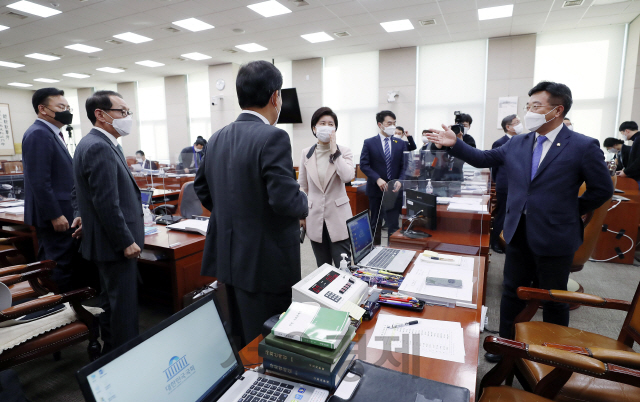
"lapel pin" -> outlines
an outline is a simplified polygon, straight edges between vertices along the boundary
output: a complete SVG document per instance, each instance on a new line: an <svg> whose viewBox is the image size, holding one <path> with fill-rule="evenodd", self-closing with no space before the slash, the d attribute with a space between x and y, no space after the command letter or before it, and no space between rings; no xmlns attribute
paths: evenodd
<svg viewBox="0 0 640 402"><path fill-rule="evenodd" d="M559 143L555 144L559 147L562 145Z"/></svg>

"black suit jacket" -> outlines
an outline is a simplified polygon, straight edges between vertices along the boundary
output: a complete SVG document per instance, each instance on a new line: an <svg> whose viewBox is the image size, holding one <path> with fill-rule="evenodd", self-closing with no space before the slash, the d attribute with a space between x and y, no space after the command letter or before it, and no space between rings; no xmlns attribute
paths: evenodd
<svg viewBox="0 0 640 402"><path fill-rule="evenodd" d="M71 199L71 195L73 188L72 158L67 149L50 127L37 119L24 134L22 143L25 193L25 213L24 220L26 224L41 227L52 227L51 220L64 215L71 225L73 218L73 209Z"/></svg>
<svg viewBox="0 0 640 402"><path fill-rule="evenodd" d="M360 170L367 176L366 195L369 197L383 198L383 193L377 184L377 180L381 178L386 181L397 180L404 180L405 176L404 155L407 145L405 141L390 137L391 167L391 177L388 177L387 169L383 146L379 134L365 140L363 146L360 159Z"/></svg>
<svg viewBox="0 0 640 402"><path fill-rule="evenodd" d="M622 143L622 147L618 154L616 154L617 160L617 166L616 170L623 170L624 168L629 166L629 159L630 151L632 147ZM620 154L621 158L617 156Z"/></svg>
<svg viewBox="0 0 640 402"><path fill-rule="evenodd" d="M308 215L307 197L300 189L293 170L291 145L288 134L279 128L266 124L256 116L242 112L237 120L213 134L207 144L204 160L196 175L194 188L204 207L211 211L202 264L202 275L217 277L220 282L234 286L249 292L282 293L288 290L301 279L299 220Z"/></svg>
<svg viewBox="0 0 640 402"><path fill-rule="evenodd" d="M508 182L507 171L500 166L496 166L491 168L492 176L493 181L496 183L496 192L507 193L508 189ZM509 136L507 134L495 141L492 145L492 149L498 148L503 145L509 140Z"/></svg>
<svg viewBox="0 0 640 402"><path fill-rule="evenodd" d="M94 261L113 261L124 260L124 249L135 243L142 249L144 245L144 224L140 191L124 158L110 139L98 130L92 129L78 144L75 151L73 166L78 215L82 217L83 235L81 250L84 258Z"/></svg>
<svg viewBox="0 0 640 402"><path fill-rule="evenodd" d="M636 180L640 180L640 132L638 132L630 139L634 142L631 147L627 159L623 154L624 163L625 167L624 172L627 176Z"/></svg>

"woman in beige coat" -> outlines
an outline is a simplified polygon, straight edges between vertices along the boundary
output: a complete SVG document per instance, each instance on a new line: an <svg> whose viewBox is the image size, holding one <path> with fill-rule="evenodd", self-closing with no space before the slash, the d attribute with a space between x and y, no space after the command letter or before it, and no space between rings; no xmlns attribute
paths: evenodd
<svg viewBox="0 0 640 402"><path fill-rule="evenodd" d="M311 121L311 130L318 140L316 144L303 150L299 168L299 176L298 181L303 191L307 192L309 212L306 220L301 220L301 226L306 228L307 235L311 242L318 266L325 263L339 266L342 253L346 253L350 264L350 244L347 231L346 220L352 217L351 208L344 184L350 182L355 178L355 171L352 153L347 147L336 145L336 131L338 127L338 120L336 115L329 107L322 107L313 114Z"/></svg>

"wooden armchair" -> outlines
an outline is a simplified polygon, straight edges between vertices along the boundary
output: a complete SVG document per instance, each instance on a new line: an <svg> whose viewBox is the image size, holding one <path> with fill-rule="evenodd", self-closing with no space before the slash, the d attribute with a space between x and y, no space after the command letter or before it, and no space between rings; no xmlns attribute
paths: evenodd
<svg viewBox="0 0 640 402"><path fill-rule="evenodd" d="M2 268L0 270L0 281L9 287L11 292L13 301L16 302L26 299L42 296L48 293L57 291L57 285L49 278L52 270L56 265L55 261L48 260L29 264L18 265Z"/></svg>
<svg viewBox="0 0 640 402"><path fill-rule="evenodd" d="M33 239L31 236L13 236L15 237L0 238L0 267L4 267L31 262L35 261L35 255Z"/></svg>
<svg viewBox="0 0 640 402"><path fill-rule="evenodd" d="M640 284L631 303L624 301L574 292L536 289L522 287L518 289L518 297L529 302L525 308L515 320L515 341L533 345L541 345L548 343L578 347L597 351L599 356L606 362L625 363L632 367L640 367L640 358L630 358L634 355L640 356L632 350L633 342L640 342ZM617 340L577 329L548 323L530 321L542 301L558 301L592 307L626 311L626 317ZM577 372L558 385L560 390L554 399L558 401L587 401L594 402L615 401L619 402L640 401L640 391L627 384L608 381L602 377L593 377ZM554 369L548 364L516 357L514 373L524 388L534 389L551 380L545 379ZM505 356L498 366L507 365L514 366L513 358Z"/></svg>
<svg viewBox="0 0 640 402"><path fill-rule="evenodd" d="M514 341L497 337L489 336L484 340L484 348L491 353L503 355L503 360L484 376L480 385L480 395L479 402L505 402L509 401L528 402L548 402L552 400L564 400L560 393L563 386L575 376L581 376L587 379L619 385L624 387L631 393L640 395L640 371L625 365L628 360L618 359L615 363L605 362L595 357L584 356L560 349ZM532 390L532 393L501 385L514 369L514 363L520 360L550 366L550 372L541 379ZM582 390L582 397L598 392L597 385L591 384ZM620 399L612 398L607 401L615 401ZM589 400L583 398L573 400Z"/></svg>
<svg viewBox="0 0 640 402"><path fill-rule="evenodd" d="M10 367L44 356L57 353L67 347L89 339L88 352L91 362L100 356L101 347L98 341L98 320L82 306L82 302L94 296L97 292L90 288L85 288L58 295L53 295L29 301L13 307L0 311L0 323L9 320L38 311L47 309L68 302L77 316L78 320L35 337L23 343L3 351L0 355L0 370L4 370ZM1 333L4 328L0 328Z"/></svg>

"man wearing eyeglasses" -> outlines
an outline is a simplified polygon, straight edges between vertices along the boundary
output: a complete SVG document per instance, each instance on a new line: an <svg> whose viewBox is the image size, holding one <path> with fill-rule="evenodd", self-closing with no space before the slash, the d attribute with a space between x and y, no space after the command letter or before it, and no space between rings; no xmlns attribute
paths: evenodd
<svg viewBox="0 0 640 402"><path fill-rule="evenodd" d="M80 225L81 218L74 218L71 196L73 188L72 158L67 149L61 128L72 123L73 115L63 91L55 88L44 88L36 91L32 97L32 105L37 116L36 120L23 136L22 147L25 193L25 206L24 219L25 223L35 227L39 245L38 260L54 260L57 264L53 271L52 279L58 286L60 293L73 289L72 274L74 265L77 261L78 245L74 238L78 233L76 227Z"/></svg>
<svg viewBox="0 0 640 402"><path fill-rule="evenodd" d="M121 147L116 139L130 134L132 125L131 112L121 95L112 91L98 91L86 100L87 115L94 127L79 143L75 151L73 168L77 202L77 212L82 218L83 241L81 247L82 255L97 265L101 284L101 306L105 311L100 316L101 335L106 353L138 335L137 278L137 260L144 243L144 227L141 196L140 191L130 171Z"/></svg>
<svg viewBox="0 0 640 402"><path fill-rule="evenodd" d="M531 287L534 282L541 289L565 290L574 254L583 242L583 227L581 216L599 207L612 197L613 191L612 181L598 141L568 129L562 121L572 106L572 93L565 84L542 81L529 91L530 100L525 122L529 133L515 136L500 147L486 151L477 150L458 140L451 130L437 132L428 136L439 146L451 146L449 152L476 167L499 167L507 172L508 193L503 233L507 243L500 316L500 337L513 338L514 319L525 308L525 301L519 299L516 293L519 286ZM543 307L543 321L566 327L569 323L569 307L566 303L544 302ZM579 187L586 183L586 191L578 198ZM487 360L498 361L501 356L489 354Z"/></svg>

